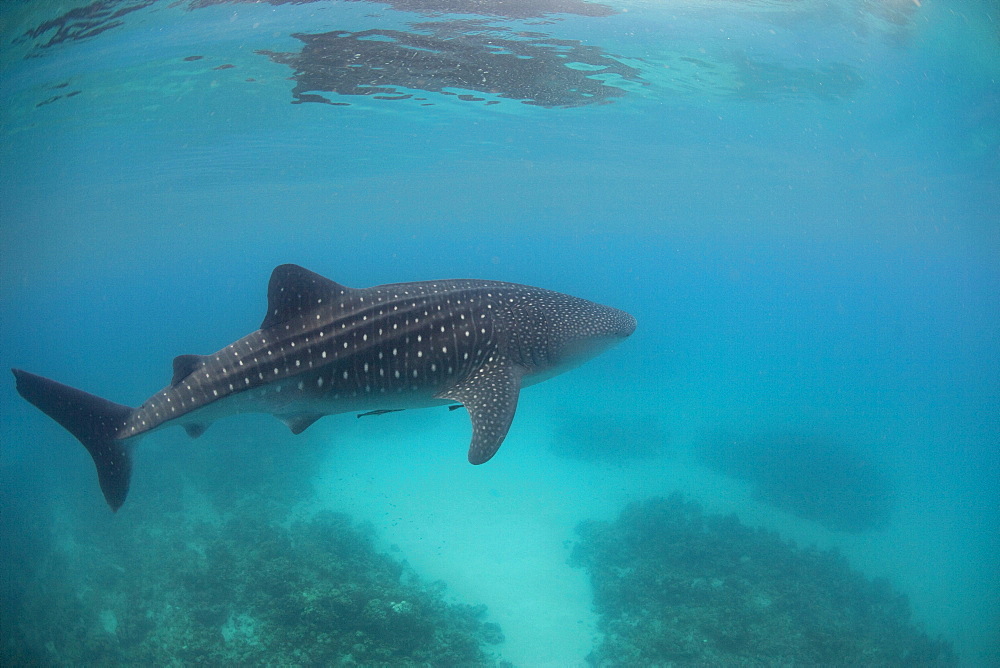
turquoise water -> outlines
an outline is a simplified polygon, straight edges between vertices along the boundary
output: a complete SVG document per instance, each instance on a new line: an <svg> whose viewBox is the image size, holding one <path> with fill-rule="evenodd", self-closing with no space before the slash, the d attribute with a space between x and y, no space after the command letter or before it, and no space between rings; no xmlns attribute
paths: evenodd
<svg viewBox="0 0 1000 668"><path fill-rule="evenodd" d="M523 392L513 429L496 459L479 468L464 462L469 425L463 411L425 411L374 418L329 417L298 437L265 417L228 418L196 441L169 429L140 444L129 502L113 516L100 496L89 456L71 437L16 395L12 381L0 385L4 648L29 637L41 663L69 663L80 645L118 642L115 625L177 604L162 587L126 597L131 580L89 580L95 555L127 572L137 543L164 539L162 572L183 558L169 546L217 539L189 534L199 521L215 525L256 511L278 524L331 509L373 526L376 544L407 561L421 578L446 582L451 600L486 608L507 639L490 650L517 665L581 665L599 636L586 573L565 563L579 521L612 519L629 502L677 492L805 545L839 549L856 570L888 581L909 598L915 625L952 643L964 666L1000 665L1000 489L1000 342L1000 123L1000 15L990 2L482 3L420 1L266 3L111 0L95 3L7 2L0 8L2 124L0 188L1 361L133 406L167 383L175 354L212 352L258 327L271 268L292 261L350 286L468 276L538 285L626 309L640 322L632 338L576 371ZM86 642L44 613L47 591L74 595ZM235 609L203 624L235 633L253 626Z"/></svg>

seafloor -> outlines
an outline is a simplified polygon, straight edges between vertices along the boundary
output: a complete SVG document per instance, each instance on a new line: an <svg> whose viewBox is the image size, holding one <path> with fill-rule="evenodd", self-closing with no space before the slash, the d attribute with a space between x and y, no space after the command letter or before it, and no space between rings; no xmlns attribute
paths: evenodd
<svg viewBox="0 0 1000 668"><path fill-rule="evenodd" d="M307 510L310 480L325 452L319 447L251 454L252 445L222 455L192 447L164 458L177 464L147 471L135 505L142 506L142 497L159 499L142 510L93 522L88 503L55 519L51 545L39 547L34 561L24 563L8 601L0 657L2 665L365 665L474 666L509 665L504 632L487 606L454 594L446 581L429 579L406 561L405 549L387 544L380 531L343 513ZM886 582L867 579L833 551L797 547L770 531L749 528L734 516L710 514L678 494L629 503L616 520L595 519L580 523L567 566L583 567L590 578L597 631L585 660L593 666L793 665L955 666L957 662L949 642L928 636L912 622L907 599ZM511 544L510 559L516 558L518 537L498 515L494 528ZM490 580L512 577L471 563L468 568ZM567 548L564 535L552 532L552 552ZM517 664L532 665L522 651ZM500 496L485 500L501 507ZM160 462L154 451L146 463Z"/></svg>

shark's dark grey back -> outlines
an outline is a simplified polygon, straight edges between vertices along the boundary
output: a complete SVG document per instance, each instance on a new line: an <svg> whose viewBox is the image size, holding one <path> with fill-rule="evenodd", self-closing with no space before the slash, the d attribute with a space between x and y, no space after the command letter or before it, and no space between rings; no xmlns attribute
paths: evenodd
<svg viewBox="0 0 1000 668"><path fill-rule="evenodd" d="M217 401L239 394L261 396L278 391L286 392L282 400L293 404L282 416L304 425L311 415L297 413L290 395L328 400L332 409L320 415L367 406L382 408L407 407L431 399L483 364L498 347L497 317L493 302L503 288L517 288L511 284L465 280L396 284L360 289L348 288L295 265L282 265L273 272L268 291L268 310L260 329L209 356L185 355L175 359L172 383L140 407L130 424L127 436L137 435Z"/></svg>

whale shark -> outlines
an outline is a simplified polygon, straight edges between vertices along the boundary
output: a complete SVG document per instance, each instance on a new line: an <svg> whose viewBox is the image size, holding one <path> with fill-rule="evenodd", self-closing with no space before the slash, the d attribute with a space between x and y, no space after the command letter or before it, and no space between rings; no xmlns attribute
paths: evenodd
<svg viewBox="0 0 1000 668"><path fill-rule="evenodd" d="M634 333L636 319L624 311L550 290L499 281L461 279L390 284L366 288L348 288L295 264L276 266L269 280L266 315L259 329L209 355L186 354L174 358L171 383L134 409L19 369L12 369L19 394L69 431L92 455L103 495L113 511L120 509L128 493L132 469L132 450L142 436L172 424L182 426L192 438L200 436L213 421L225 416L247 412L272 413L298 435L323 416L360 411L375 415L398 410L457 404L466 408L473 424L468 462L481 465L492 458L507 435L517 407L520 389L571 369Z"/></svg>

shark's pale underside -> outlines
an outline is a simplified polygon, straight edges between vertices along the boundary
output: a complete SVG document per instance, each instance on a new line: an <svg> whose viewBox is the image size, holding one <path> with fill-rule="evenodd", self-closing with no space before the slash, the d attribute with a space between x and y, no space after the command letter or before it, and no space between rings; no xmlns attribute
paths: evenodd
<svg viewBox="0 0 1000 668"><path fill-rule="evenodd" d="M174 359L171 384L133 409L15 368L17 391L79 439L94 458L103 495L114 511L126 500L131 474L131 449L142 434L176 423L196 438L217 418L241 412L274 413L297 435L325 415L358 411L383 411L460 403L468 410L473 426L468 458L473 465L486 462L496 453L511 425L521 387L544 380L573 367L633 333L637 321L626 312L568 295L524 285L482 280L449 280L385 285L361 289L348 288L293 264L275 268L268 289L268 310L260 329L210 355L182 355Z"/></svg>

